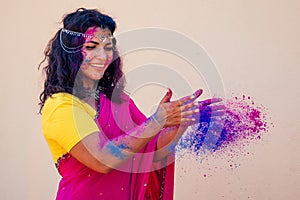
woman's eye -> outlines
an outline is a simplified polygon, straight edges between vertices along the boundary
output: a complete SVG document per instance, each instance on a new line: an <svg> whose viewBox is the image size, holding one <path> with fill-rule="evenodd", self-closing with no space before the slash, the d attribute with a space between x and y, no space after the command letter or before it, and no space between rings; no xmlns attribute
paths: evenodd
<svg viewBox="0 0 300 200"><path fill-rule="evenodd" d="M94 46L86 46L85 48L88 50L94 49L96 47Z"/></svg>
<svg viewBox="0 0 300 200"><path fill-rule="evenodd" d="M104 50L108 51L112 51L113 49L113 47L105 47Z"/></svg>

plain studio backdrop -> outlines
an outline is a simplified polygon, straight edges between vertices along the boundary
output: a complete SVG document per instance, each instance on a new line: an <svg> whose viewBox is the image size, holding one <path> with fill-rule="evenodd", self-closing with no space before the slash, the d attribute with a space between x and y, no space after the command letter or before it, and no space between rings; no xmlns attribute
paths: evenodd
<svg viewBox="0 0 300 200"><path fill-rule="evenodd" d="M229 170L225 159L209 158L210 166L216 169L208 177L204 177L205 170L199 162L187 159L180 160L176 164L175 199L203 199L208 200L231 199L282 200L280 199L297 200L300 194L299 130L300 132L299 109L300 96L299 92L300 54L300 2L296 0L229 0L225 1L215 0L184 1L164 0L139 1L93 0L83 0L22 1L11 0L2 2L1 19L1 46L1 119L0 150L2 156L1 167L0 199L7 200L17 199L44 200L54 199L59 177L51 158L50 152L41 132L41 118L38 114L38 96L41 92L43 77L36 67L43 57L43 51L47 43L61 26L60 22L63 15L72 11L79 7L96 8L114 17L118 27L115 35L145 27L155 27L172 30L186 36L200 45L208 54L222 78L224 88L228 97L233 92L237 94L247 94L255 98L256 103L266 106L275 126L265 135L263 140L248 147L249 155L235 158L240 167ZM167 52L148 50L141 50L124 55L124 71L129 72L147 63L157 63L175 70L184 80L188 80L192 89L205 88L204 98L211 96L205 84L205 73L197 80L190 65L181 58ZM149 84L136 89L132 95L138 106L148 115L166 90L158 84Z"/></svg>

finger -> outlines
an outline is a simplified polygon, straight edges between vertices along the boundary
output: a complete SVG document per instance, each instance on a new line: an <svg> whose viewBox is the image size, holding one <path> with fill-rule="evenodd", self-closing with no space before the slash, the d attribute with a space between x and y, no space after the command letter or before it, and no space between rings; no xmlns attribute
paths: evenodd
<svg viewBox="0 0 300 200"><path fill-rule="evenodd" d="M172 91L169 87L167 92L160 102L160 104L164 103L169 102L172 96Z"/></svg>
<svg viewBox="0 0 300 200"><path fill-rule="evenodd" d="M186 104L182 106L181 105L181 110L184 111L198 109L200 109L200 112L209 112L213 111L226 110L226 106L224 105L212 105L214 106L208 105L200 107L199 104L199 102L191 102L193 103Z"/></svg>
<svg viewBox="0 0 300 200"><path fill-rule="evenodd" d="M214 126L218 125L222 126L223 124L224 126L225 120L219 117L208 117L204 118L201 118L198 120L199 124L205 123L209 125L208 126L211 124L214 124Z"/></svg>
<svg viewBox="0 0 300 200"><path fill-rule="evenodd" d="M192 123L197 123L197 120L194 118L181 118L181 123L191 122Z"/></svg>
<svg viewBox="0 0 300 200"><path fill-rule="evenodd" d="M210 117L221 116L225 115L226 112L224 111L214 111L210 112L200 112L200 117Z"/></svg>
<svg viewBox="0 0 300 200"><path fill-rule="evenodd" d="M196 119L192 118L182 118L180 126L190 126L196 124L198 124L198 121Z"/></svg>
<svg viewBox="0 0 300 200"><path fill-rule="evenodd" d="M216 105L214 106L205 106L201 108L200 109L200 113L213 112L220 111L224 111L225 113L226 107L223 105Z"/></svg>
<svg viewBox="0 0 300 200"><path fill-rule="evenodd" d="M184 118L192 115L193 116L199 113L199 109L194 109L196 110L192 110L186 111L181 113L181 117Z"/></svg>
<svg viewBox="0 0 300 200"><path fill-rule="evenodd" d="M204 90L200 89L196 91L191 95L183 97L178 100L177 100L181 106L182 105L183 105L191 102L197 99L203 92L203 91Z"/></svg>
<svg viewBox="0 0 300 200"><path fill-rule="evenodd" d="M215 103L220 102L223 100L220 98L210 98L212 99L202 100L204 101L199 101L199 106L201 107L209 105Z"/></svg>
<svg viewBox="0 0 300 200"><path fill-rule="evenodd" d="M224 116L217 116L211 117L211 121L214 122L220 122L225 123L226 118L225 114Z"/></svg>
<svg viewBox="0 0 300 200"><path fill-rule="evenodd" d="M212 123L216 124L216 123L222 126L225 122L226 118L225 116L214 116L210 117L200 117L198 121L201 125L201 123L206 123L210 124Z"/></svg>
<svg viewBox="0 0 300 200"><path fill-rule="evenodd" d="M191 110L198 109L199 111L199 107L198 102L192 102L181 106L181 108L180 108L182 112L189 110Z"/></svg>
<svg viewBox="0 0 300 200"><path fill-rule="evenodd" d="M213 111L226 110L226 106L224 105L211 105L209 106L205 106L200 109L205 111L208 110Z"/></svg>

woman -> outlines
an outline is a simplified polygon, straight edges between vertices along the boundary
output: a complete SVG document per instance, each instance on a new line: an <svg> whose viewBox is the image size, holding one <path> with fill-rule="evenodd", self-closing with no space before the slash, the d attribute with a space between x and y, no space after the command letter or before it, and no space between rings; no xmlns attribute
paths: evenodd
<svg viewBox="0 0 300 200"><path fill-rule="evenodd" d="M193 95L187 96L175 101L171 101L172 91L168 91L161 101L155 113L148 119L143 115L124 91L124 83L120 57L116 48L116 40L113 36L116 26L112 18L95 10L81 8L63 18L63 26L49 43L45 51L45 59L41 62L47 61L44 71L46 75L43 91L40 96L40 102L42 117L42 131L51 151L55 164L62 178L59 185L56 199L79 199L116 199L120 200L173 199L174 161L173 147L189 125L197 122L196 115L199 111L199 104L195 101L201 94L203 90L197 90ZM205 107L212 103L220 101L219 99L209 99L200 104Z"/></svg>

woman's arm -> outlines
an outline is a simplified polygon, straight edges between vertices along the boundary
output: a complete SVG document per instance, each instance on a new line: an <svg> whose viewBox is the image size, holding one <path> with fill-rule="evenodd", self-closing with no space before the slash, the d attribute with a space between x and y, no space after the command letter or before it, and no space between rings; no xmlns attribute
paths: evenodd
<svg viewBox="0 0 300 200"><path fill-rule="evenodd" d="M70 150L70 154L85 165L90 168L102 173L107 173L116 168L133 156L143 148L158 132L164 128L176 126L182 123L188 123L196 120L191 117L198 109L194 109L195 105L194 101L202 92L202 90L197 92L193 95L188 96L172 102L169 101L173 93L169 90L160 103L155 114L143 123L132 130L128 133L120 136L110 141L106 139L103 133L94 133L84 138Z"/></svg>
<svg viewBox="0 0 300 200"><path fill-rule="evenodd" d="M155 162L159 161L163 159L167 156L175 156L175 148L177 144L181 137L184 133L188 127L189 126L175 126L173 127L167 128L161 131L158 137L157 144L157 150L155 153L154 160Z"/></svg>
<svg viewBox="0 0 300 200"><path fill-rule="evenodd" d="M109 141L104 138L103 135L99 137L100 133L96 132L91 134L83 139L78 143L70 150L70 154L80 162L90 168L98 172L103 173L107 173L116 168L130 158L141 149L159 132L161 128L156 123L151 120L147 120L146 122L137 127L128 134L121 135L113 140Z"/></svg>

